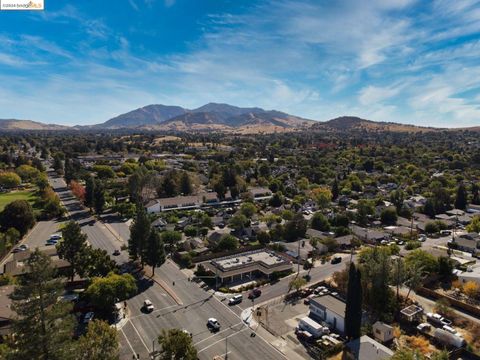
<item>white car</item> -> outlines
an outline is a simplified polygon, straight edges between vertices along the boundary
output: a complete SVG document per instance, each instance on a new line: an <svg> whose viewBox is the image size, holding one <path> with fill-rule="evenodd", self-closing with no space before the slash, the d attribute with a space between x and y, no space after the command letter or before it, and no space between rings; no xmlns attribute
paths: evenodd
<svg viewBox="0 0 480 360"><path fill-rule="evenodd" d="M149 312L153 311L154 310L154 306L152 302L148 299L144 301L144 309Z"/></svg>
<svg viewBox="0 0 480 360"><path fill-rule="evenodd" d="M57 241L61 239L62 239L62 234L60 233L55 233L50 236L50 240L57 240Z"/></svg>
<svg viewBox="0 0 480 360"><path fill-rule="evenodd" d="M451 326L445 325L441 328L446 331L447 331L452 334L457 335L457 331L453 328Z"/></svg>
<svg viewBox="0 0 480 360"><path fill-rule="evenodd" d="M220 328L220 324L217 319L213 318L209 318L207 322L207 327L213 330L214 331L218 331Z"/></svg>

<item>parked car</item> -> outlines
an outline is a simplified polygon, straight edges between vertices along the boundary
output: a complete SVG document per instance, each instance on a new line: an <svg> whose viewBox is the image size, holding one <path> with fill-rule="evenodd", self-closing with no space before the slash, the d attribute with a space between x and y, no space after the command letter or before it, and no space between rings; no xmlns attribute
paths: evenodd
<svg viewBox="0 0 480 360"><path fill-rule="evenodd" d="M441 230L440 233L442 236L448 236L452 234L453 233L449 230Z"/></svg>
<svg viewBox="0 0 480 360"><path fill-rule="evenodd" d="M62 239L62 234L60 233L55 233L50 236L50 240L57 240L57 241L61 239Z"/></svg>
<svg viewBox="0 0 480 360"><path fill-rule="evenodd" d="M84 324L88 324L89 322L93 320L95 314L93 313L95 312L89 312L85 314L83 321Z"/></svg>
<svg viewBox="0 0 480 360"><path fill-rule="evenodd" d="M24 244L23 244L19 246L13 250L14 253L26 251L29 247L28 245Z"/></svg>
<svg viewBox="0 0 480 360"><path fill-rule="evenodd" d="M331 264L336 264L341 263L342 259L341 257L335 257L331 260Z"/></svg>
<svg viewBox="0 0 480 360"><path fill-rule="evenodd" d="M58 242L58 240L52 239L48 239L46 242L46 244L47 246L52 245L56 245Z"/></svg>
<svg viewBox="0 0 480 360"><path fill-rule="evenodd" d="M261 296L261 290L257 288L255 289L254 289L249 293L248 297L249 299L253 299L257 298Z"/></svg>
<svg viewBox="0 0 480 360"><path fill-rule="evenodd" d="M427 323L422 323L417 326L417 330L423 333L428 333L431 329L431 325Z"/></svg>
<svg viewBox="0 0 480 360"><path fill-rule="evenodd" d="M217 319L213 318L209 318L207 322L207 327L213 331L217 331L220 330L220 324Z"/></svg>
<svg viewBox="0 0 480 360"><path fill-rule="evenodd" d="M427 240L427 236L424 234L420 234L418 238L418 241L423 242Z"/></svg>
<svg viewBox="0 0 480 360"><path fill-rule="evenodd" d="M457 335L457 331L452 327L447 325L443 325L442 329L447 331L452 334Z"/></svg>
<svg viewBox="0 0 480 360"><path fill-rule="evenodd" d="M228 304L231 305L235 305L241 303L243 299L243 296L240 294L236 295L235 295L229 299Z"/></svg>
<svg viewBox="0 0 480 360"><path fill-rule="evenodd" d="M143 306L146 311L148 312L152 312L154 310L154 306L153 304L150 300L146 299L144 302Z"/></svg>

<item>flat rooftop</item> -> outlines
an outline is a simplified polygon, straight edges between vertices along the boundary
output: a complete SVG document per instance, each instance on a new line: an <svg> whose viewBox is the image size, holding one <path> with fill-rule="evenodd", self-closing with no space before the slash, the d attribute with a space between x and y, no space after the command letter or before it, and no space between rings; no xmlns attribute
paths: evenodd
<svg viewBox="0 0 480 360"><path fill-rule="evenodd" d="M282 257L278 255L273 252L262 250L262 251L242 253L235 255L223 258L213 260L212 263L215 266L224 271L232 270L250 264L257 263L261 263L267 267L272 267L289 262Z"/></svg>

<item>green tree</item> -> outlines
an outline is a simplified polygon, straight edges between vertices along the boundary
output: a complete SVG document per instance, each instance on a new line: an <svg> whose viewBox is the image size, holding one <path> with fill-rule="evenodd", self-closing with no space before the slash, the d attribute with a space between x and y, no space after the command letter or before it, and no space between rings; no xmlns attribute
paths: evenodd
<svg viewBox="0 0 480 360"><path fill-rule="evenodd" d="M0 187L5 188L13 188L19 186L21 183L21 178L16 173L12 172L0 172Z"/></svg>
<svg viewBox="0 0 480 360"><path fill-rule="evenodd" d="M58 254L61 259L64 259L70 263L69 273L70 280L73 281L75 274L83 275L85 270L82 259L86 250L87 244L87 235L82 233L79 224L71 220L62 230L62 240L56 245Z"/></svg>
<svg viewBox="0 0 480 360"><path fill-rule="evenodd" d="M161 238L164 244L167 245L169 251L171 254L174 250L175 246L182 238L182 234L176 231L165 231L161 233Z"/></svg>
<svg viewBox="0 0 480 360"><path fill-rule="evenodd" d="M277 192L273 194L269 201L269 205L273 207L280 207L284 202L284 198L281 192Z"/></svg>
<svg viewBox="0 0 480 360"><path fill-rule="evenodd" d="M108 324L106 321L94 320L89 323L87 333L79 338L76 350L76 356L75 360L91 360L95 359L102 360L115 360L119 359L119 345L117 335L117 331Z"/></svg>
<svg viewBox="0 0 480 360"><path fill-rule="evenodd" d="M257 234L257 240L263 245L267 245L271 240L270 234L268 232L262 231L258 233Z"/></svg>
<svg viewBox="0 0 480 360"><path fill-rule="evenodd" d="M180 192L184 194L184 195L188 195L192 193L193 191L193 187L191 179L188 173L187 172L183 172L180 179Z"/></svg>
<svg viewBox="0 0 480 360"><path fill-rule="evenodd" d="M55 270L48 255L41 253L37 248L26 262L26 273L19 279L19 283L10 296L12 300L12 308L19 316L14 320L13 325L15 335L14 350L12 355L13 359L19 359L60 360L73 358L73 345L71 340L74 324L73 316L69 314L72 308L70 303L57 301L63 290L60 280L55 279Z"/></svg>
<svg viewBox="0 0 480 360"><path fill-rule="evenodd" d="M358 201L357 208L357 221L362 225L363 225L367 224L368 220L368 216L370 216L374 214L375 213L375 209L373 203L368 200L362 199Z"/></svg>
<svg viewBox="0 0 480 360"><path fill-rule="evenodd" d="M455 205L456 210L457 209L465 210L467 205L468 199L468 194L466 189L463 183L459 183L461 184L458 186L454 205Z"/></svg>
<svg viewBox="0 0 480 360"><path fill-rule="evenodd" d="M400 287L404 284L406 277L406 272L404 260L399 257L393 260L392 259L391 275L392 285L396 286L396 292L397 302L399 299L399 293Z"/></svg>
<svg viewBox="0 0 480 360"><path fill-rule="evenodd" d="M475 183L473 183L471 188L472 196L472 204L479 205L480 205L480 198L479 185Z"/></svg>
<svg viewBox="0 0 480 360"><path fill-rule="evenodd" d="M289 241L293 241L299 238L304 237L306 232L307 226L307 222L301 213L295 213L294 218L285 225L284 234L285 240Z"/></svg>
<svg viewBox="0 0 480 360"><path fill-rule="evenodd" d="M478 215L476 216L474 216L471 222L466 228L467 231L470 232L480 233L480 216Z"/></svg>
<svg viewBox="0 0 480 360"><path fill-rule="evenodd" d="M141 259L142 267L144 266L145 260L144 255L147 247L148 239L150 235L151 229L151 223L145 210L143 207L139 207L136 218L130 227L130 237L128 245L129 252L130 258L134 260Z"/></svg>
<svg viewBox="0 0 480 360"><path fill-rule="evenodd" d="M229 222L229 226L233 229L237 230L241 230L245 228L248 225L249 221L245 215L241 214L236 214L231 218Z"/></svg>
<svg viewBox="0 0 480 360"><path fill-rule="evenodd" d="M433 255L421 249L415 249L405 256L405 264L408 269L416 265L423 268L427 273L433 273L438 271L438 263L437 258Z"/></svg>
<svg viewBox="0 0 480 360"><path fill-rule="evenodd" d="M311 221L311 225L313 229L321 231L329 231L330 229L330 224L327 218L320 212L316 212L313 216Z"/></svg>
<svg viewBox="0 0 480 360"><path fill-rule="evenodd" d="M94 207L95 201L95 181L93 177L89 176L86 181L85 194L85 205L90 208L90 210Z"/></svg>
<svg viewBox="0 0 480 360"><path fill-rule="evenodd" d="M290 281L289 286L290 289L295 289L297 293L298 293L301 288L307 284L307 282L304 278L300 277L298 277Z"/></svg>
<svg viewBox="0 0 480 360"><path fill-rule="evenodd" d="M103 179L115 178L115 173L111 167L112 166L106 165L95 165L94 164L93 169L97 174L98 178Z"/></svg>
<svg viewBox="0 0 480 360"><path fill-rule="evenodd" d="M113 261L105 249L93 248L91 246L87 246L83 252L80 260L82 264L83 275L90 277L102 277L106 276L111 272L115 270L116 264L114 260Z"/></svg>
<svg viewBox="0 0 480 360"><path fill-rule="evenodd" d="M350 265L348 281L347 292L345 316L345 322L346 326L345 331L347 338L351 339L358 339L361 335L362 304L362 294L361 275L360 270L356 268L353 262Z"/></svg>
<svg viewBox="0 0 480 360"><path fill-rule="evenodd" d="M32 208L28 202L24 200L16 200L6 205L3 211L0 215L0 223L4 229L10 228L12 227L18 230L22 236L35 224L35 217Z"/></svg>
<svg viewBox="0 0 480 360"><path fill-rule="evenodd" d="M338 198L339 194L339 190L338 181L336 177L335 177L334 181L332 185L331 192L332 196L332 200L336 200Z"/></svg>
<svg viewBox="0 0 480 360"><path fill-rule="evenodd" d="M238 240L235 236L229 234L225 234L220 240L217 244L215 250L219 252L222 251L233 250L237 249L239 245L239 241Z"/></svg>
<svg viewBox="0 0 480 360"><path fill-rule="evenodd" d="M34 167L29 165L24 164L16 168L16 172L21 178L23 182L34 182L39 175L40 175L40 171Z"/></svg>
<svg viewBox="0 0 480 360"><path fill-rule="evenodd" d="M169 329L171 330L162 329L162 331L158 338L158 342L161 346L160 355L160 360L196 360L198 356L194 345L192 339L189 334L182 330L178 329Z"/></svg>
<svg viewBox="0 0 480 360"><path fill-rule="evenodd" d="M114 305L118 301L122 301L132 296L137 292L137 288L135 279L132 275L128 274L119 275L112 272L105 277L98 277L94 278L86 290L85 293L95 307L106 313L112 312Z"/></svg>
<svg viewBox="0 0 480 360"><path fill-rule="evenodd" d="M159 234L156 230L152 229L149 237L147 241L146 251L145 256L147 265L152 266L152 277L155 273L155 267L159 267L165 262L166 258L164 244Z"/></svg>
<svg viewBox="0 0 480 360"><path fill-rule="evenodd" d="M320 187L312 190L311 193L312 198L316 201L319 207L323 209L327 207L330 203L332 201L332 197L333 197L332 193L329 188L324 187Z"/></svg>
<svg viewBox="0 0 480 360"><path fill-rule="evenodd" d="M94 204L95 212L100 215L103 211L105 204L105 190L103 185L100 181L96 181L95 183L94 192Z"/></svg>
<svg viewBox="0 0 480 360"><path fill-rule="evenodd" d="M246 202L242 204L240 208L240 213L245 216L245 217L250 218L256 213L256 207L253 203L249 202Z"/></svg>
<svg viewBox="0 0 480 360"><path fill-rule="evenodd" d="M384 209L383 209L381 213L381 220L382 224L389 225L395 225L397 221L397 211L395 207L388 207Z"/></svg>

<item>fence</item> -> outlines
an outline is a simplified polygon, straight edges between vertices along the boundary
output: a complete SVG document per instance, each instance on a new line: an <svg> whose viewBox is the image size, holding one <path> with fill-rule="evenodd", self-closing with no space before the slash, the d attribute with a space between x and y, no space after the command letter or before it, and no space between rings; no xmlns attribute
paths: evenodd
<svg viewBox="0 0 480 360"><path fill-rule="evenodd" d="M416 290L416 293L422 296L432 298L436 300L440 299L444 299L448 301L451 306L455 308L463 311L473 316L480 318L480 308L477 307L458 300L449 296L444 295L430 289L424 287L420 287L420 288Z"/></svg>

